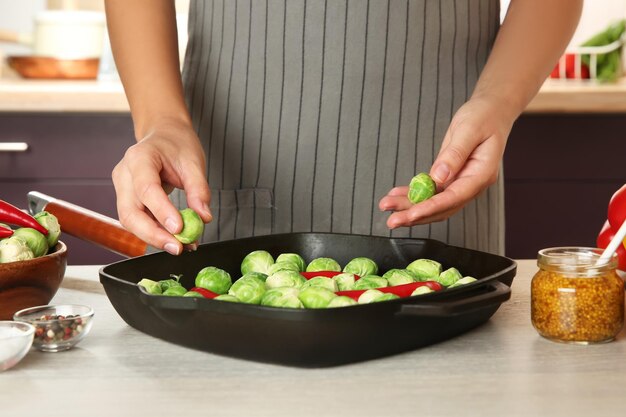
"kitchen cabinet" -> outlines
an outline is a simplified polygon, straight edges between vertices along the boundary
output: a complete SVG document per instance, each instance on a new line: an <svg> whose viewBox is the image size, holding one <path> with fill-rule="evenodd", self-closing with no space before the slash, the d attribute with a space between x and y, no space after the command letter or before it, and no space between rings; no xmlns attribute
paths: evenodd
<svg viewBox="0 0 626 417"><path fill-rule="evenodd" d="M111 170L121 158L126 148L134 143L132 124L129 114L34 113L2 113L0 117L0 142L15 142L26 143L28 148L22 152L0 152L0 197L21 208L27 208L27 192L35 190L71 202L109 216L117 218L115 194L111 179ZM61 239L68 245L68 263L73 264L93 264L113 262L121 257L87 242L82 241L64 234Z"/></svg>

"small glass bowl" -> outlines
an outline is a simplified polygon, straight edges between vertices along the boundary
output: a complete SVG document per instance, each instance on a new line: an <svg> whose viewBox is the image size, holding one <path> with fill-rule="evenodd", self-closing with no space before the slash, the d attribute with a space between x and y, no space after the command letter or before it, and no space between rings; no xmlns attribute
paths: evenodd
<svg viewBox="0 0 626 417"><path fill-rule="evenodd" d="M71 348L83 339L88 333L92 324L92 319L94 312L92 308L84 305L48 305L28 308L19 311L14 314L13 319L17 321L27 322L35 327L33 346L38 349L45 352L57 352L67 350Z"/></svg>
<svg viewBox="0 0 626 417"><path fill-rule="evenodd" d="M33 342L35 327L27 323L8 321L0 321L0 371L4 371L19 363L24 356L28 353Z"/></svg>

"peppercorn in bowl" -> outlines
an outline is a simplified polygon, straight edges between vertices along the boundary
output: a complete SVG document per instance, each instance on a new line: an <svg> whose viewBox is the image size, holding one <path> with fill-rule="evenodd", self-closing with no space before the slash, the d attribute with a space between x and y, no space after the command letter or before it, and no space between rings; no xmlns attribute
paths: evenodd
<svg viewBox="0 0 626 417"><path fill-rule="evenodd" d="M50 352L57 352L70 349L82 340L88 333L91 327L94 313L93 308L83 305L66 304L68 305L49 305L33 307L16 312L12 318L16 321L27 322L35 327L35 332L33 346L41 351Z"/></svg>

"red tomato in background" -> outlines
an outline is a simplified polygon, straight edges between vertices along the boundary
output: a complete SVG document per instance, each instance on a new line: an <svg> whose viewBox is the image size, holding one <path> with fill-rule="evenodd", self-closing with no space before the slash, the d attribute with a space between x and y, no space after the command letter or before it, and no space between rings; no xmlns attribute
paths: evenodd
<svg viewBox="0 0 626 417"><path fill-rule="evenodd" d="M613 230L617 231L619 229L626 218L626 184L614 193L609 203L608 210L608 220Z"/></svg>
<svg viewBox="0 0 626 417"><path fill-rule="evenodd" d="M576 79L576 61L575 54L565 54L565 78L570 79ZM585 63L581 62L580 77L582 79L590 79L590 74L588 66ZM550 75L550 78L561 78L560 73L560 66L563 62L559 60Z"/></svg>
<svg viewBox="0 0 626 417"><path fill-rule="evenodd" d="M597 244L598 248L605 249L615 235L615 231L607 220L604 224L598 236L597 240ZM626 238L622 245L619 245L616 251L618 258L618 269L626 272Z"/></svg>

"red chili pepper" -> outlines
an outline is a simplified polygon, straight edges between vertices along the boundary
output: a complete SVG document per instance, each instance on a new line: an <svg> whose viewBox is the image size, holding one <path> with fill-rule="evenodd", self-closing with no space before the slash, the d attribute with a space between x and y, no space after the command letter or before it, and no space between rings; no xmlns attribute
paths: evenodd
<svg viewBox="0 0 626 417"><path fill-rule="evenodd" d="M31 216L5 201L0 200L0 222L3 222L24 227L30 227L46 235L48 234L48 230L41 225Z"/></svg>
<svg viewBox="0 0 626 417"><path fill-rule="evenodd" d="M344 272L332 271L319 271L315 272L302 272L300 273L304 278L308 280L314 277L321 276L331 278L335 276L343 273ZM354 274L355 278L355 281L359 279L360 278L358 275Z"/></svg>
<svg viewBox="0 0 626 417"><path fill-rule="evenodd" d="M200 287L194 287L189 291L193 291L196 292L200 294L205 298L213 299L214 298L218 296L219 294L213 292L207 289Z"/></svg>
<svg viewBox="0 0 626 417"><path fill-rule="evenodd" d="M412 283L394 286L378 288L376 289L384 293L391 293L399 296L400 297L409 297L414 290L419 287L427 286L434 291L440 291L443 287L438 282L432 281L424 281L420 282L414 282ZM347 296L357 301L361 294L368 290L348 290L346 291L339 291L335 293L338 295Z"/></svg>
<svg viewBox="0 0 626 417"><path fill-rule="evenodd" d="M0 238L10 237L14 233L12 229L1 226L0 227Z"/></svg>

